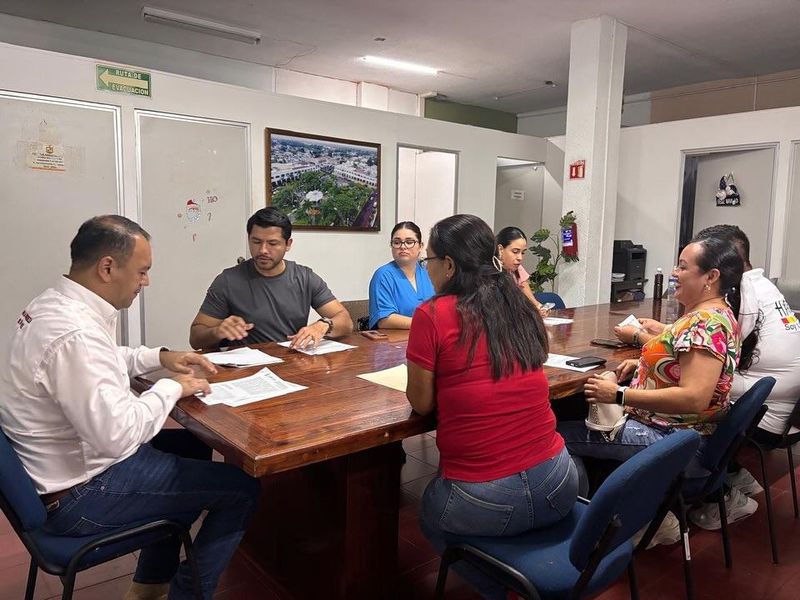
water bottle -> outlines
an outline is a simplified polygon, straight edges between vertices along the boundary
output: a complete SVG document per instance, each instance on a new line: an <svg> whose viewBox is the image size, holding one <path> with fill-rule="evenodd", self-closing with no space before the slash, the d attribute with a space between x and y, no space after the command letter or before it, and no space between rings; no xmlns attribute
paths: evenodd
<svg viewBox="0 0 800 600"><path fill-rule="evenodd" d="M677 277L673 275L670 275L664 302L664 323L669 324L674 323L680 316L680 308L679 303L675 295L677 283Z"/></svg>
<svg viewBox="0 0 800 600"><path fill-rule="evenodd" d="M656 269L656 273L654 277L654 287L653 298L656 300L660 300L663 295L663 273L660 267Z"/></svg>

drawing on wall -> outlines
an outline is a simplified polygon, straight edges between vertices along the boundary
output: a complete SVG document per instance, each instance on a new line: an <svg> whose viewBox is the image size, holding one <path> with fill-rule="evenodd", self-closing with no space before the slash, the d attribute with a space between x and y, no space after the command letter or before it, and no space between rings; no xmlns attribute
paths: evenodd
<svg viewBox="0 0 800 600"><path fill-rule="evenodd" d="M285 213L297 229L380 231L380 144L265 128L265 145L267 184L267 203Z"/></svg>
<svg viewBox="0 0 800 600"><path fill-rule="evenodd" d="M186 200L181 200L182 204L180 209L176 214L177 219L183 223L183 230L190 230L193 242L197 241L200 231L209 228L212 222L213 214L216 204L220 202L220 194L214 189L206 189L204 193L195 195Z"/></svg>

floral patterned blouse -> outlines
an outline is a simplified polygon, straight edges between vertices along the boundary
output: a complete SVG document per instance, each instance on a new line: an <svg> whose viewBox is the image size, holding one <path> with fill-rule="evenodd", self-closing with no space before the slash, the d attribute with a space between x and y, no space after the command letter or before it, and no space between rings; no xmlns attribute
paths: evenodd
<svg viewBox="0 0 800 600"><path fill-rule="evenodd" d="M697 349L708 352L724 363L709 406L701 414L682 414L672 415L627 406L626 411L630 417L648 425L656 427L693 428L703 435L710 435L714 430L717 422L726 414L729 404L731 385L740 354L740 344L739 327L732 311L726 308L699 310L686 314L644 345L640 359L630 387L636 389L659 389L679 385L680 375L679 353Z"/></svg>

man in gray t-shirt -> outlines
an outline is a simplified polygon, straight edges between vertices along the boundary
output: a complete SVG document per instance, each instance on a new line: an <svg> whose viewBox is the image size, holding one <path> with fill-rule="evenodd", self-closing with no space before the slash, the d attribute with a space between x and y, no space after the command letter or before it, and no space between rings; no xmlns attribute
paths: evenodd
<svg viewBox="0 0 800 600"><path fill-rule="evenodd" d="M256 212L247 222L248 242L252 258L236 266L224 270L212 283L190 330L190 344L195 348L214 348L224 340L243 340L249 343L292 340L292 347L316 346L323 336L336 337L352 332L352 321L348 312L336 299L324 281L309 268L284 259L284 255L292 247L291 224L287 218L274 208L269 207ZM310 307L323 317L312 325L307 325Z"/></svg>

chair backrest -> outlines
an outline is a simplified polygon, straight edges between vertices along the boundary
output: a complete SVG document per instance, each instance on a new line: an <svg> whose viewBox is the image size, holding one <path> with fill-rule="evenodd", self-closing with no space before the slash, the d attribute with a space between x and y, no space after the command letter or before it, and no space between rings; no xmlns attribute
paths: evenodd
<svg viewBox="0 0 800 600"><path fill-rule="evenodd" d="M757 382L731 406L727 414L718 424L713 434L709 437L705 446L698 459L700 465L715 474L727 466L732 445L743 439L748 428L753 422L776 382L773 377L763 377Z"/></svg>
<svg viewBox="0 0 800 600"><path fill-rule="evenodd" d="M542 304L549 303L553 303L555 309L562 309L567 308L562 298L558 294L551 292L539 292L534 294L534 297Z"/></svg>
<svg viewBox="0 0 800 600"><path fill-rule="evenodd" d="M30 477L25 470L10 442L4 433L0 433L0 497L0 503L9 520L15 528L20 527L27 532L37 529L43 525L47 517L47 513Z"/></svg>
<svg viewBox="0 0 800 600"><path fill-rule="evenodd" d="M354 327L357 331L369 329L369 300L353 300L351 301L343 301L342 304L348 311L353 321Z"/></svg>
<svg viewBox="0 0 800 600"><path fill-rule="evenodd" d="M593 555L609 526L617 519L619 528L604 550L607 554L629 539L638 531L654 518L660 506L664 503L667 493L695 454L700 443L700 435L692 430L680 430L656 442L623 463L599 487L577 525L570 546L570 560L577 569L583 571L589 564L590 560L597 561L600 557Z"/></svg>

